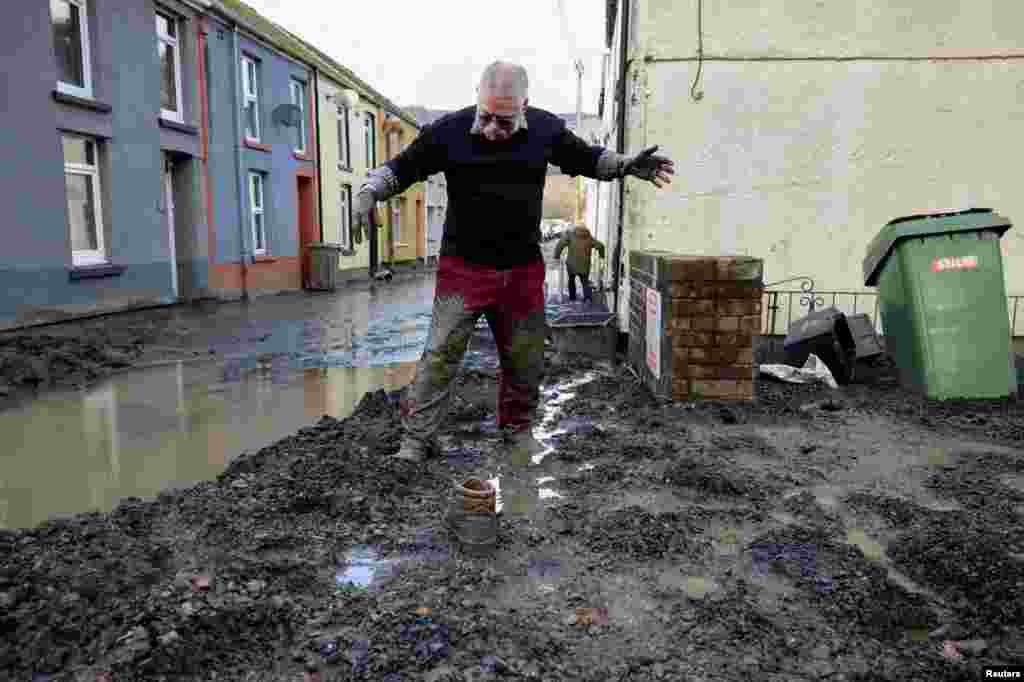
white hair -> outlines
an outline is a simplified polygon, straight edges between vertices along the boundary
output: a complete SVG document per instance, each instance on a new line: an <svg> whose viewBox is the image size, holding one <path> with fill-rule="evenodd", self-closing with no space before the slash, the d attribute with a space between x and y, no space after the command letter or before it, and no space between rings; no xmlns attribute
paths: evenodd
<svg viewBox="0 0 1024 682"><path fill-rule="evenodd" d="M488 91L494 94L502 94L526 99L528 91L528 77L526 69L520 65L501 61L495 61L486 67L480 80L480 91Z"/></svg>

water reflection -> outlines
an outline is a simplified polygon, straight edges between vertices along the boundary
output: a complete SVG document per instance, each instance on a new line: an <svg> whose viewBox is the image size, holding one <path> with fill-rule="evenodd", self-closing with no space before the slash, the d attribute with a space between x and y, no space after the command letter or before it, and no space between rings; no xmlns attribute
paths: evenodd
<svg viewBox="0 0 1024 682"><path fill-rule="evenodd" d="M31 527L53 516L92 510L109 511L125 496L152 497L165 488L186 486L216 477L234 455L266 446L316 422L323 415L345 418L365 392L382 388L393 391L411 382L416 364L409 362L379 367L297 369L282 360L265 357L248 366L238 363L177 364L122 374L89 391L51 394L0 414L0 528Z"/></svg>

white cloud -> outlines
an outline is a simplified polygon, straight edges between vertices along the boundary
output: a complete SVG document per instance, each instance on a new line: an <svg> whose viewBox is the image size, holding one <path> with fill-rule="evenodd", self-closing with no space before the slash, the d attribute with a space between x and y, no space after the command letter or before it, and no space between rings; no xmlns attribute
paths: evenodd
<svg viewBox="0 0 1024 682"><path fill-rule="evenodd" d="M251 7L300 36L353 71L394 102L403 106L417 105L452 110L474 103L476 82L486 64L500 57L524 64L531 78L530 99L532 105L564 114L576 110L576 75L572 61L576 56L584 60L583 111L596 112L605 29L605 0L563 0L570 35L566 36L558 9L559 0L523 0L497 3L474 0L444 0L434 3L393 0L386 2L349 2L334 0L246 0Z"/></svg>

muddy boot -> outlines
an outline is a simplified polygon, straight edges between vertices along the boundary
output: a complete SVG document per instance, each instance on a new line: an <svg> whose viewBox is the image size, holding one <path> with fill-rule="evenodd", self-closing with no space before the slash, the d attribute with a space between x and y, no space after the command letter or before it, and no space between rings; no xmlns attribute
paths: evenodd
<svg viewBox="0 0 1024 682"><path fill-rule="evenodd" d="M465 552L472 554L481 554L489 552L495 548L497 542L498 518L495 512L495 496L490 484L476 479L471 479L459 485L455 486L446 521L449 530Z"/></svg>
<svg viewBox="0 0 1024 682"><path fill-rule="evenodd" d="M411 437L407 437L403 439L400 450L395 454L391 456L392 460L414 463L420 463L427 459L440 456L440 446L434 441L422 441Z"/></svg>

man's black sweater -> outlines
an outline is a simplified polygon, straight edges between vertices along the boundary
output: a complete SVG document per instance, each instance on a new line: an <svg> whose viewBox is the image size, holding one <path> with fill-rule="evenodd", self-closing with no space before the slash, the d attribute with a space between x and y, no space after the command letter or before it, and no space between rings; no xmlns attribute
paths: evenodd
<svg viewBox="0 0 1024 682"><path fill-rule="evenodd" d="M549 163L559 167L568 176L595 177L597 162L604 149L590 145L569 131L561 118L544 110L528 108L526 112L527 127L503 142L491 142L470 132L475 119L476 107L468 107L447 115L422 129L417 138L401 153L385 164L395 175L400 192L440 171L446 175L448 200L441 255L463 257L468 261L503 269L541 258L540 246L543 192Z"/></svg>

